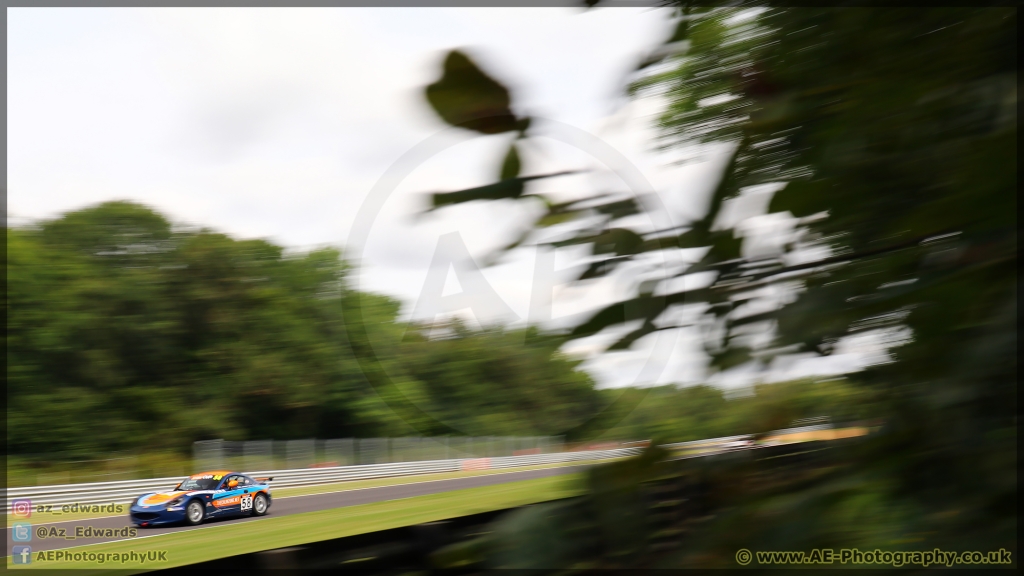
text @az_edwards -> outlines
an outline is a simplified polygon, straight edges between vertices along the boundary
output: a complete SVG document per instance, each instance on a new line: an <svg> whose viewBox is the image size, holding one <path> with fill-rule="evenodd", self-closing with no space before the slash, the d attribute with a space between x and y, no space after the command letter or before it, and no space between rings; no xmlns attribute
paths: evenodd
<svg viewBox="0 0 1024 576"><path fill-rule="evenodd" d="M58 505L46 504L33 504L31 499L14 499L11 503L11 513L13 517L27 518L31 517L32 513L43 514L43 513L56 515L82 513L99 514L103 513L120 514L126 512L126 505L112 502L108 504L88 504L74 503Z"/></svg>
<svg viewBox="0 0 1024 576"><path fill-rule="evenodd" d="M38 526L35 530L36 537L40 539L60 539L73 540L81 538L132 538L136 537L138 533L138 529L134 527L112 528L105 528L89 526L76 526L73 531L68 531L67 529L53 526Z"/></svg>

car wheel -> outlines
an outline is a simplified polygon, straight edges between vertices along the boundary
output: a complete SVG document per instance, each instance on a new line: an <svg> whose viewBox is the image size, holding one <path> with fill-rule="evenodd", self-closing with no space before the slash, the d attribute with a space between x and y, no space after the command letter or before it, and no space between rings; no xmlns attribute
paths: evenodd
<svg viewBox="0 0 1024 576"><path fill-rule="evenodd" d="M268 501L265 495L259 492L254 498L253 503L253 507L252 516L262 516L266 514L268 509Z"/></svg>
<svg viewBox="0 0 1024 576"><path fill-rule="evenodd" d="M205 515L205 510L202 502L198 500L193 500L187 505L186 509L185 520L187 524L193 526L201 524Z"/></svg>

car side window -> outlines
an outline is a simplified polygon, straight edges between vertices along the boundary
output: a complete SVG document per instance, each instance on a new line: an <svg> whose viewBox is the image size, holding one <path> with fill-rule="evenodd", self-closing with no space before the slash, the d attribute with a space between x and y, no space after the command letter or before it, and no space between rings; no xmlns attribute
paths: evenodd
<svg viewBox="0 0 1024 576"><path fill-rule="evenodd" d="M238 481L239 485L241 485L241 477L236 475L232 475L227 477L224 481L221 490L230 490L229 485L232 480Z"/></svg>

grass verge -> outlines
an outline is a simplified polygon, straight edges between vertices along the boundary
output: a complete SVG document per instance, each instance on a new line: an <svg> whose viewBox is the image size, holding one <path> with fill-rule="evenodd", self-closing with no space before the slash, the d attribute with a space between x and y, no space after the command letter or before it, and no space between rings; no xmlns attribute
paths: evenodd
<svg viewBox="0 0 1024 576"><path fill-rule="evenodd" d="M166 561L118 562L107 560L101 565L96 559L73 561L52 561L33 555L31 564L14 566L12 556L7 556L7 568L86 569L82 574L130 570L136 572L186 565L224 557L377 531L518 506L578 495L583 491L580 473L557 476L388 501L259 520L245 523L212 525L188 531L168 533L122 541L71 548L64 552L92 554L112 554L166 552Z"/></svg>
<svg viewBox="0 0 1024 576"><path fill-rule="evenodd" d="M310 486L287 488L277 488L272 491L275 499L344 491L461 478L551 468L611 462L614 459L604 459L539 465L500 469L443 473L422 474L340 482ZM93 513L71 512L67 513L39 512L34 511L29 519L17 518L8 513L7 522L8 527L12 522L26 521L36 524L92 519L115 516L128 516L128 503L121 503L123 510L119 513Z"/></svg>

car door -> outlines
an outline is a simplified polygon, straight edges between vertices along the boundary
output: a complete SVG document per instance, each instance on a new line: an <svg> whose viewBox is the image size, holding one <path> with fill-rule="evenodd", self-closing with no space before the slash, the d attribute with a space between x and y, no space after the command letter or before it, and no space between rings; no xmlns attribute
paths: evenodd
<svg viewBox="0 0 1024 576"><path fill-rule="evenodd" d="M215 494L212 503L215 510L218 516L238 514L241 513L242 499L245 489L241 482L243 476L236 474L232 474L226 476L222 481ZM233 481L237 483L235 487L229 486ZM251 496L249 507L251 508Z"/></svg>
<svg viewBox="0 0 1024 576"><path fill-rule="evenodd" d="M240 498L239 511L242 515L252 513L253 499L258 487L255 481L248 477L243 475L239 475L238 482L238 486L242 491Z"/></svg>

